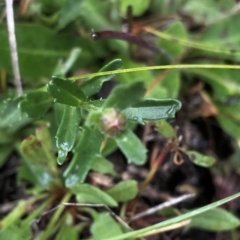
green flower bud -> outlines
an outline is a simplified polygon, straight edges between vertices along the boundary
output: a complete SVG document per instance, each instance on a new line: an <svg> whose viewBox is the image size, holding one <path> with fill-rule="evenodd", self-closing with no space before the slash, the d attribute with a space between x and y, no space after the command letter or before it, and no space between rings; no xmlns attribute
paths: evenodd
<svg viewBox="0 0 240 240"><path fill-rule="evenodd" d="M102 132L102 133L106 134L111 137L113 137L120 133L121 132L126 128L126 116L118 110L116 109L110 108L103 110L102 117L100 118L100 122L99 127Z"/></svg>

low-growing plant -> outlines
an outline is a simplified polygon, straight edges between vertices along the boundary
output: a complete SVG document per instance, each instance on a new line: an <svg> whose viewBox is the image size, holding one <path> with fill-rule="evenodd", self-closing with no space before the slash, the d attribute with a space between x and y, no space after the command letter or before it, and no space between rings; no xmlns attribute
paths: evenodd
<svg viewBox="0 0 240 240"><path fill-rule="evenodd" d="M30 3L29 14L33 19L38 13L42 22L50 28L54 26L56 31L67 31L59 38L59 34L39 25L18 24L16 28L19 53L22 76L27 79L24 95L16 96L11 89L4 89L0 105L0 167L4 164L14 152L21 157L21 163L17 171L18 184L26 186L26 194L9 213L4 216L0 223L0 239L68 239L77 240L83 236L98 240L135 239L183 227L187 230L191 228L200 228L213 231L233 230L240 225L240 221L231 212L218 207L240 196L238 193L200 208L188 211L183 210L178 217L174 211L170 213L172 218L138 230L131 229L131 221L173 205L196 195L192 192L179 198L173 199L155 209L143 214L128 217L128 208L153 179L166 156L170 155L175 165L179 165L186 160L201 167L211 167L216 162L215 158L182 146L182 135L177 134L177 127L173 127L167 120L173 119L183 104L178 99L180 89L189 89L191 84L187 81L181 83L180 79L192 80L196 76L203 78L212 92L212 96L200 86L198 90L206 107L195 113L201 116L214 116L226 132L235 137L240 137L239 130L235 130L240 118L235 110L239 108L234 99L228 107L225 102L239 94L236 69L240 69L238 65L225 65L224 61L238 61L239 50L231 51L226 42L219 48L211 44L217 37L225 25L229 26L239 16L230 16L227 22L219 22L215 25L207 18L208 27L198 42L191 40L182 21L175 20L163 31L159 31L149 26L142 26L141 30L153 34L157 39L156 46L137 36L117 31L108 30L91 32L95 40L110 38L121 39L158 54L157 66L144 66L126 58L127 47L117 41L109 45L110 50L121 55L103 66L98 72L70 76L74 70L85 69L91 64L96 69L97 61L102 58L110 59L107 53L100 50L105 48L104 43L93 42L85 38L78 39L68 33L68 29L77 29L79 17L86 29L103 27L108 19L103 16L109 7L108 3L99 4L96 0L82 1L69 1L46 3L39 1ZM88 180L90 171L114 177L118 176L113 163L106 158L116 150L120 150L129 165L149 166L149 170L141 184L133 179L121 180L117 184L101 188ZM164 139L167 145L150 162L147 148L136 133L136 127L147 123L154 124L155 129ZM106 98L99 97L103 84L114 79L118 73L121 78ZM138 17L151 7L149 3L142 4L137 1L133 5L133 16ZM221 60L219 64L211 63L204 64L194 59L201 56L207 52L212 58L216 56ZM4 48L0 67L9 73L9 52ZM113 13L120 3L120 13L125 11L130 1L111 1ZM7 33L5 25L1 23L0 27L2 46L7 47ZM188 54L197 64L181 64L181 60ZM149 70L165 70L159 75L155 75ZM94 22L89 16L92 11L96 13ZM200 13L195 21L203 21ZM236 31L232 30L229 34L234 38ZM191 3L185 10L191 12ZM3 87L6 78L2 77L1 82ZM96 9L97 5L102 11L101 15ZM120 25L120 21L115 19L115 25ZM23 45L26 38L29 46ZM76 11L79 7L83 8L82 12ZM227 80L229 84L225 84L223 75ZM57 63L60 57L66 58ZM41 81L33 82L34 77ZM92 59L93 48L96 53ZM191 53L188 48L196 50ZM185 71L181 76L180 70ZM152 82L153 74L156 78ZM213 4L212 8L219 7Z"/></svg>

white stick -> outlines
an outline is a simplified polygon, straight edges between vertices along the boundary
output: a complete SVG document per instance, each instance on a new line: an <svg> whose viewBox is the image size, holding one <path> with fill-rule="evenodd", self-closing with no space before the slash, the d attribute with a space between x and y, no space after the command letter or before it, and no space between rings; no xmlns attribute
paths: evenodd
<svg viewBox="0 0 240 240"><path fill-rule="evenodd" d="M23 92L22 87L20 76L20 74L18 60L17 46L15 34L14 18L13 7L13 0L5 0L6 2L6 8L7 22L8 30L9 42L11 54L12 65L14 77L14 82L16 89L18 95L22 95Z"/></svg>

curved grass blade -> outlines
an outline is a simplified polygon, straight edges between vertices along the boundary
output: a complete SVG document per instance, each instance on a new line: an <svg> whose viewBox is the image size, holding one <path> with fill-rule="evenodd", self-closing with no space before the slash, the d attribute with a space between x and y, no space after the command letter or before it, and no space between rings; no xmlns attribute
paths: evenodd
<svg viewBox="0 0 240 240"><path fill-rule="evenodd" d="M139 238L141 237L151 235L154 230L169 226L189 219L199 215L210 210L220 206L239 197L240 197L240 192L223 199L210 204L192 211L187 213L170 219L153 225L142 229L127 233L117 236L106 239L107 240L114 240L133 239Z"/></svg>
<svg viewBox="0 0 240 240"><path fill-rule="evenodd" d="M68 78L68 80L76 80L86 78L94 77L99 76L103 76L111 74L119 74L123 73L136 72L152 70L156 70L175 69L231 69L240 70L240 65L222 64L177 64L175 65L166 65L154 66L140 67L124 69L118 70L101 72L86 74L81 75Z"/></svg>

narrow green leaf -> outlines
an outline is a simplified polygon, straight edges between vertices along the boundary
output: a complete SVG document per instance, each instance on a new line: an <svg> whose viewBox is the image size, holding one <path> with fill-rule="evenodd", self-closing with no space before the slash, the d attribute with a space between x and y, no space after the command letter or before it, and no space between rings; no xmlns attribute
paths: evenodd
<svg viewBox="0 0 240 240"><path fill-rule="evenodd" d="M105 212L106 213L102 213L98 214L93 223L91 227L91 232L93 235L93 239L96 240L104 240L107 238L118 235L118 234L122 234L123 232L119 224L113 219L109 213Z"/></svg>
<svg viewBox="0 0 240 240"><path fill-rule="evenodd" d="M106 193L96 187L93 186L89 184L76 184L75 186L71 188L72 192L76 195L76 198L79 203L85 203L102 204L110 206L115 207L118 205L116 201L110 196Z"/></svg>
<svg viewBox="0 0 240 240"><path fill-rule="evenodd" d="M12 211L7 214L1 221L1 228L3 228L3 229L8 227L15 223L26 213L27 209L27 203L22 200L20 200Z"/></svg>
<svg viewBox="0 0 240 240"><path fill-rule="evenodd" d="M71 187L75 185L76 183L80 183L84 182L85 179L87 174L91 167L93 161L94 161L96 154L99 154L99 151L103 138L102 134L96 129L92 129L84 127L79 140L75 148L74 149L74 154L73 159L72 159L70 164L64 173L65 180L65 184L67 187Z"/></svg>
<svg viewBox="0 0 240 240"><path fill-rule="evenodd" d="M217 209L212 209L197 216L193 218L189 225L186 227L189 228L195 227L198 228L213 231L218 231L216 232L230 230L237 228L240 224L240 220L227 210L219 208L215 208Z"/></svg>
<svg viewBox="0 0 240 240"><path fill-rule="evenodd" d="M38 90L34 91L33 91L26 94L24 98L20 103L19 106L22 112L27 114L29 117L36 118L42 117L45 114L52 104L53 99L52 98L49 94L49 93L44 91Z"/></svg>
<svg viewBox="0 0 240 240"><path fill-rule="evenodd" d="M97 155L99 156L96 156L91 166L91 169L97 172L104 174L110 174L114 176L118 175L117 174L115 170L114 171L114 167L113 163L108 160L102 156L101 155Z"/></svg>
<svg viewBox="0 0 240 240"><path fill-rule="evenodd" d="M144 99L143 101L131 107L124 110L122 111L127 115L127 119L136 121L142 124L144 124L144 120L158 120L163 119L174 118L176 112L181 109L181 104L178 100L172 99Z"/></svg>
<svg viewBox="0 0 240 240"><path fill-rule="evenodd" d="M147 155L146 153L147 151L145 147L136 135L129 129L128 129L116 137L115 140L118 146L121 150L125 156L129 164L130 163L134 163L140 165L144 164L145 163L147 159Z"/></svg>
<svg viewBox="0 0 240 240"><path fill-rule="evenodd" d="M195 151L187 151L187 155L189 156L193 163L199 166L206 167L210 167L215 163L215 159L213 157L204 155L199 153Z"/></svg>
<svg viewBox="0 0 240 240"><path fill-rule="evenodd" d="M64 77L67 73L72 67L73 65L77 60L81 51L81 49L76 47L72 49L67 60L66 61L60 60L57 65L53 73L54 76L60 76Z"/></svg>
<svg viewBox="0 0 240 240"><path fill-rule="evenodd" d="M118 202L126 202L135 198L138 192L138 185L136 181L134 180L124 180L126 181L122 181L110 189L106 191L110 196Z"/></svg>
<svg viewBox="0 0 240 240"><path fill-rule="evenodd" d="M80 105L82 102L86 100L86 98L84 94L77 83L73 81L69 81L69 80L58 77L52 77L52 79L48 85L47 86L48 91L52 97L56 99L57 102L76 107Z"/></svg>
<svg viewBox="0 0 240 240"><path fill-rule="evenodd" d="M80 86L85 95L89 97L90 96L95 94L99 92L101 88L103 83L112 79L115 75L113 74L108 74L110 75L95 77L91 78L88 80L82 83ZM121 68L122 66L122 60L120 59L116 59L110 62L102 68L99 72L116 70Z"/></svg>
<svg viewBox="0 0 240 240"><path fill-rule="evenodd" d="M65 2L64 6L63 6L59 16L59 22L57 28L58 31L62 29L68 24L74 20L82 14L81 9L82 11L81 6L83 2L82 0L67 0L69 1L65 1Z"/></svg>
<svg viewBox="0 0 240 240"><path fill-rule="evenodd" d="M80 112L78 108L66 105L64 111L56 136L56 143L58 150L58 158L57 160L59 164L63 164L68 152L71 151L75 143L76 137L77 137L80 119Z"/></svg>
<svg viewBox="0 0 240 240"><path fill-rule="evenodd" d="M28 210L29 205L33 204L36 200L32 198L28 200L20 200L18 201L16 206L5 216L1 220L0 225L1 223L1 229L4 229L9 227L16 223L25 215ZM0 239L2 239L1 237Z"/></svg>
<svg viewBox="0 0 240 240"><path fill-rule="evenodd" d="M144 82L135 82L135 83L120 85L116 87L115 88L111 93L109 97L106 100L103 106L105 108L116 108L121 110L131 106L139 102L143 96L145 91L145 87L143 83Z"/></svg>

